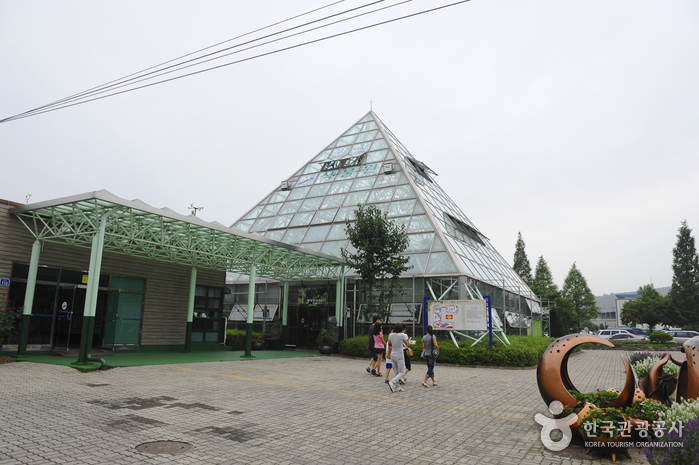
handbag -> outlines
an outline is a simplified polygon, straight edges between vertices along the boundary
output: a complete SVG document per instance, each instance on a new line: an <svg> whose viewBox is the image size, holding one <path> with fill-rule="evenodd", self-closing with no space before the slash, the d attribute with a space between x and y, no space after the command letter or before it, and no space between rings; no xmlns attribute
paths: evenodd
<svg viewBox="0 0 699 465"><path fill-rule="evenodd" d="M433 335L432 342L432 349L431 353L434 358L437 358L439 354L439 350L435 347L434 346L434 341L435 337Z"/></svg>
<svg viewBox="0 0 699 465"><path fill-rule="evenodd" d="M409 346L407 349L406 347L406 353L408 357L413 356L413 352L411 348Z"/></svg>

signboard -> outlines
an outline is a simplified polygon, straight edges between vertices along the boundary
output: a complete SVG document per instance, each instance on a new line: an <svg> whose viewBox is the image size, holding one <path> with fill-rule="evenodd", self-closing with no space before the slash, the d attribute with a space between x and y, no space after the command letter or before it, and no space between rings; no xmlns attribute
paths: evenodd
<svg viewBox="0 0 699 465"><path fill-rule="evenodd" d="M428 324L432 325L434 329L465 331L487 331L487 304L486 300L447 300L445 301L429 301L428 314Z"/></svg>
<svg viewBox="0 0 699 465"><path fill-rule="evenodd" d="M0 286L9 286L10 284L10 279L5 278L1 278L3 279L0 279Z"/></svg>
<svg viewBox="0 0 699 465"><path fill-rule="evenodd" d="M296 184L296 187L298 187L312 184L315 179L318 176L315 174L311 175L307 175L300 178Z"/></svg>

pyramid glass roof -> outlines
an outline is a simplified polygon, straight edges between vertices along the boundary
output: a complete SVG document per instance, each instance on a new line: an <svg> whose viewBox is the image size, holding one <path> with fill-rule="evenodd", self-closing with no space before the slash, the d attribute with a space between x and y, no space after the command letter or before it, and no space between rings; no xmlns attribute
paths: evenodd
<svg viewBox="0 0 699 465"><path fill-rule="evenodd" d="M339 257L341 248L351 248L345 233L345 220L353 218L357 204L373 204L387 214L390 219L406 225L410 245L405 252L413 266L405 275L432 276L447 276L464 275L502 288L519 289L522 294L529 293L528 287L471 221L436 182L437 174L424 162L414 157L376 115L372 110L289 177L287 189L277 188L240 218L233 226L247 232Z"/></svg>

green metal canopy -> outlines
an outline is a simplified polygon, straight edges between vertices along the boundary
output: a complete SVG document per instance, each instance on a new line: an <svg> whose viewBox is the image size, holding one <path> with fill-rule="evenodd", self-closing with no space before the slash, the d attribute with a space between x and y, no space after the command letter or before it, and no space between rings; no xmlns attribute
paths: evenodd
<svg viewBox="0 0 699 465"><path fill-rule="evenodd" d="M341 276L343 262L336 257L280 242L215 223L208 223L194 216L184 216L167 209L157 209L137 200L129 201L118 197L106 191L98 191L34 204L15 207L11 210L39 241L55 242L86 248L92 248L93 238L100 230L100 223L106 219L104 250L108 252L204 268L222 270L249 275L254 264L257 276L281 280L337 279Z"/></svg>

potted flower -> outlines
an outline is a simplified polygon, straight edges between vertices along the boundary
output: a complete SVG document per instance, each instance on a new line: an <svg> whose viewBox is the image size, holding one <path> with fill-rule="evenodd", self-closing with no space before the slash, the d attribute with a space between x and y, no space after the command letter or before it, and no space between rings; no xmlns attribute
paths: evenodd
<svg viewBox="0 0 699 465"><path fill-rule="evenodd" d="M319 350L321 354L328 354L332 353L333 349L333 345L335 341L335 336L333 332L324 328L320 332L315 342L319 345Z"/></svg>
<svg viewBox="0 0 699 465"><path fill-rule="evenodd" d="M622 452L628 456L627 447L621 443L627 444L632 441L631 436L631 425L627 417L622 414L621 409L617 408L599 408L592 409L584 416L581 424L579 425L581 434L588 448L587 453L594 448L602 448L606 451L610 452L614 462L617 453Z"/></svg>
<svg viewBox="0 0 699 465"><path fill-rule="evenodd" d="M255 350L263 350L264 348L264 344L263 337L262 333L258 332L253 332L252 335L252 349Z"/></svg>

